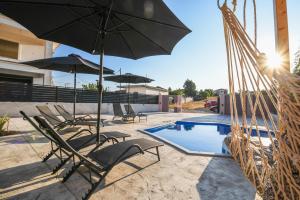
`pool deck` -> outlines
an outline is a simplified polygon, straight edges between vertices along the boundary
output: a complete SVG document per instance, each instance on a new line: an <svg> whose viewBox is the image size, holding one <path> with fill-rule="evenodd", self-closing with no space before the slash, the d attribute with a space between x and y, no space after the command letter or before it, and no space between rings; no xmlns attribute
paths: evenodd
<svg viewBox="0 0 300 200"><path fill-rule="evenodd" d="M178 199L229 200L233 199L248 200L261 199L256 193L254 188L243 175L238 165L231 158L224 158L210 157L195 155L188 155L180 151L169 145L166 144L160 148L161 161L155 163L156 159L152 154L147 154L140 156L136 156L121 164L115 167L106 178L104 183L99 186L90 199ZM58 159L53 158L46 163L42 163L41 159L49 149L48 141L37 133L29 123L19 118L13 118L10 123L10 130L19 131L20 134L2 137L0 137L0 199L37 199L41 200L46 199L65 200L80 199L84 192L88 189L89 185L80 175L76 173L65 183L61 183L61 179L66 170L65 168L60 170L57 174L51 175L51 168L58 163ZM117 130L131 134L132 138L144 138L155 139L145 134L138 131L138 130L152 127L180 120L199 122L210 122L229 123L231 118L214 114L192 113L150 113L147 121L126 124L119 121L111 122L112 116L107 115L103 116L109 121L103 131Z"/></svg>

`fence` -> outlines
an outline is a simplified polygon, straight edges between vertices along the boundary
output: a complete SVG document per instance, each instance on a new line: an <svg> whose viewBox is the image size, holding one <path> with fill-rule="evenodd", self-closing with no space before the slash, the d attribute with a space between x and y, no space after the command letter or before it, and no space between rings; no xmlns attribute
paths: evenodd
<svg viewBox="0 0 300 200"><path fill-rule="evenodd" d="M274 114L277 114L276 108L275 108L270 99L266 94L263 94L265 100L266 106L270 112L270 113ZM225 110L224 114L229 115L230 115L230 95L225 95ZM238 114L241 115L242 113L242 108L241 99L239 94L236 94L235 99L236 97L236 105ZM252 116L251 108L251 105L248 98L249 97L245 98L246 109L245 109L247 118ZM261 117L262 115L262 111L263 111L266 116L267 113L266 108L261 108L263 109L261 111L258 107L255 114L255 115ZM251 97L253 105L254 105L256 100L256 96L253 94L252 93ZM261 97L260 96L259 101L261 101Z"/></svg>
<svg viewBox="0 0 300 200"><path fill-rule="evenodd" d="M0 82L0 102L56 102L74 102L74 92L73 88L68 88L48 86L35 85L23 83L5 82ZM129 102L133 104L158 104L158 95L148 95L136 93L129 94L125 93L121 93L105 92L103 95L103 103L127 103L129 98ZM77 89L77 103L96 103L98 98L98 92L91 90Z"/></svg>

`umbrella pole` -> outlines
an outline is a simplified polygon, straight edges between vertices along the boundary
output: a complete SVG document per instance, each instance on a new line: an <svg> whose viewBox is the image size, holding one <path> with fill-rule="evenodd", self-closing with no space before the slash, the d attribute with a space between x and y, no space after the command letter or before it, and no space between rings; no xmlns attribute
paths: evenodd
<svg viewBox="0 0 300 200"><path fill-rule="evenodd" d="M98 97L97 124L97 131L96 133L97 135L96 141L99 145L100 141L100 128L101 110L102 99L103 85L102 86L103 78L103 65L104 49L105 31L106 26L112 9L113 3L113 1L111 1L110 7L108 11L107 16L104 15L103 19L101 23L101 27L100 32L101 36L100 53L100 67L98 89L99 94Z"/></svg>
<svg viewBox="0 0 300 200"><path fill-rule="evenodd" d="M129 106L130 102L130 83L128 83L128 105L127 106L128 110L128 114L130 114Z"/></svg>
<svg viewBox="0 0 300 200"><path fill-rule="evenodd" d="M98 144L100 141L100 127L101 111L102 97L103 87L102 83L103 75L103 66L104 48L104 41L105 35L104 31L101 31L101 38L100 55L100 68L98 86L98 90L99 94L98 101L97 120L97 136L96 140Z"/></svg>
<svg viewBox="0 0 300 200"><path fill-rule="evenodd" d="M74 95L73 110L73 117L74 121L76 117L76 108L77 94L76 87L77 77L77 73L76 64L74 67Z"/></svg>

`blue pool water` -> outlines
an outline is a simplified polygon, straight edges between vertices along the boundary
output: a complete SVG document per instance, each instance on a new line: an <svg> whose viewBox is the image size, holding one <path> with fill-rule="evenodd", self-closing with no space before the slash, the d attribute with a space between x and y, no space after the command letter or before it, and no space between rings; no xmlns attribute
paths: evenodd
<svg viewBox="0 0 300 200"><path fill-rule="evenodd" d="M190 153L207 153L211 154L229 155L228 150L226 146L223 141L226 136L231 130L229 125L214 123L199 123L178 121L174 124L171 124L164 126L146 129L144 131L153 136L159 138L184 150ZM267 132L264 131L260 131L261 136L267 136ZM251 135L255 136L257 131L253 130Z"/></svg>

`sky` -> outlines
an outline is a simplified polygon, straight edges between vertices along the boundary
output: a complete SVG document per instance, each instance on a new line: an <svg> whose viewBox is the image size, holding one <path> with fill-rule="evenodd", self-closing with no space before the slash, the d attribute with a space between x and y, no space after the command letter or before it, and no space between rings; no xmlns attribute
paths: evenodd
<svg viewBox="0 0 300 200"><path fill-rule="evenodd" d="M173 89L182 88L185 80L190 79L195 82L198 90L208 88L216 89L221 88L228 88L227 73L227 65L225 44L222 17L217 5L217 0L163 0L173 12L192 32L182 39L175 47L171 55L155 56L134 60L109 56L105 56L103 65L117 71L121 68L122 73L130 73L145 76L156 80L149 85L160 86L166 88L170 87ZM269 54L275 53L273 0L256 0L257 14L258 49L262 52ZM293 63L294 55L300 46L300 28L299 24L300 14L300 0L287 0L288 12L291 65ZM65 56L72 53L78 54L85 58L99 64L99 57L65 45L60 45L56 50L54 56ZM57 85L72 87L73 85L73 74L58 72L53 72L54 83ZM252 1L247 1L247 30L251 37L253 34L253 10ZM79 74L77 86L88 83L95 83L98 77L94 75L87 75ZM241 21L243 2L244 0L238 0L237 14ZM104 82L105 86L110 90L116 90L117 83L108 82Z"/></svg>

